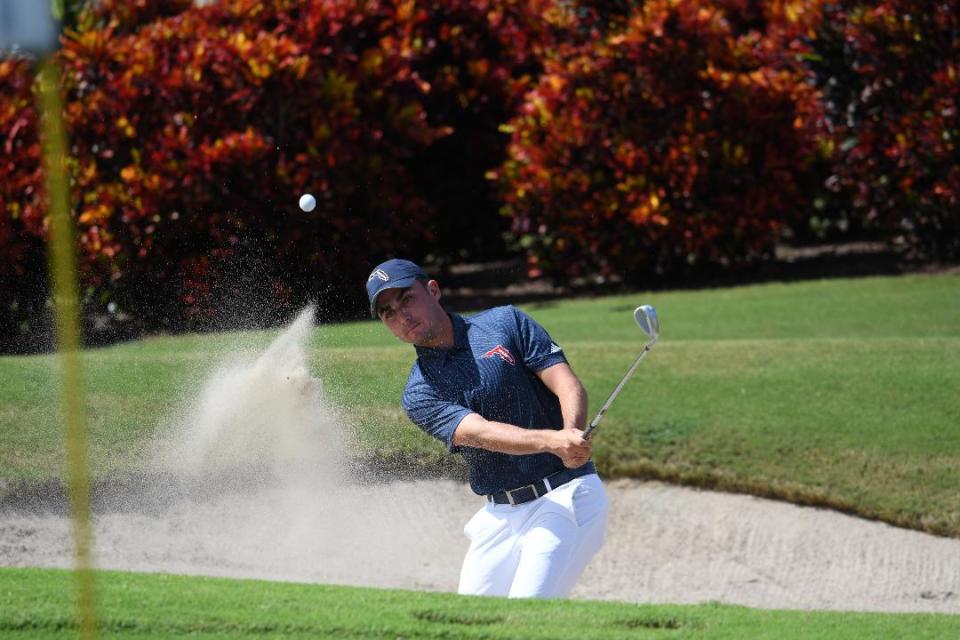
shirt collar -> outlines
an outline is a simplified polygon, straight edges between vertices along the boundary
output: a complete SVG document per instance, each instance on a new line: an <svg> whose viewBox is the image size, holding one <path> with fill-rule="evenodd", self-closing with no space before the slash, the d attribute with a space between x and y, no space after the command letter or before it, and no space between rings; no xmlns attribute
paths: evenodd
<svg viewBox="0 0 960 640"><path fill-rule="evenodd" d="M417 357L435 358L444 357L458 350L462 350L469 347L469 343L467 337L467 323L465 319L459 315L447 313L452 322L454 337L454 344L452 348L440 348L415 346Z"/></svg>

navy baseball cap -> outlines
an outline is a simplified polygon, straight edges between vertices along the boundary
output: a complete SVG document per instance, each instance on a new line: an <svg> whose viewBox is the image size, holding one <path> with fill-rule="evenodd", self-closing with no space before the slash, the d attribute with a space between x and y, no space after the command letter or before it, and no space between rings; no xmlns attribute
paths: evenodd
<svg viewBox="0 0 960 640"><path fill-rule="evenodd" d="M405 288L412 286L418 280L428 280L429 278L420 266L408 260L394 258L386 261L377 266L370 274L367 280L366 287L370 304L371 317L377 318L376 301L379 294L388 289Z"/></svg>

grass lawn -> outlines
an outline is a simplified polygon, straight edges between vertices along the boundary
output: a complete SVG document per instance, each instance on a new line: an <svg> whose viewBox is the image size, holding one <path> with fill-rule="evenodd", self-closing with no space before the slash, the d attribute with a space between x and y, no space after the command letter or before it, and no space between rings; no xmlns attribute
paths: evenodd
<svg viewBox="0 0 960 640"><path fill-rule="evenodd" d="M606 476L651 477L829 506L915 528L953 536L960 535L960 299L960 278L948 275L842 279L561 301L525 307L560 343L588 389L594 413L642 348L643 338L631 319L633 307L645 302L658 307L662 338L608 413L597 434L595 457ZM278 331L154 338L85 353L92 464L97 478L132 469L165 416L193 393L220 359L235 351L264 346ZM414 354L374 321L317 327L310 341L312 367L360 444L354 456L383 464L433 469L446 459L446 452L405 420L398 401ZM56 385L58 364L53 356L0 357L0 496L23 484L63 477Z"/></svg>
<svg viewBox="0 0 960 640"><path fill-rule="evenodd" d="M690 640L775 639L873 640L877 638L954 639L960 631L960 616L921 614L887 614L761 610L714 604L691 606L639 605L607 602L524 600L456 596L449 594L113 572L98 572L96 579L99 638L166 638L186 636L201 639L251 637L290 638L364 638L529 640L553 638L620 640L685 638ZM77 638L73 622L72 576L61 570L0 568L0 638Z"/></svg>

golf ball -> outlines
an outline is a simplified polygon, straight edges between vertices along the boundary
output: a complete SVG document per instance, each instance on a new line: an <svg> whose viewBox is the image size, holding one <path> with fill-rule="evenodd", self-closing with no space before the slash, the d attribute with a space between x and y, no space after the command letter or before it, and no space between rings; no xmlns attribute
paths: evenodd
<svg viewBox="0 0 960 640"><path fill-rule="evenodd" d="M302 195L299 200L299 205L302 210L306 212L310 212L314 209L316 205L316 201L313 195L308 193Z"/></svg>

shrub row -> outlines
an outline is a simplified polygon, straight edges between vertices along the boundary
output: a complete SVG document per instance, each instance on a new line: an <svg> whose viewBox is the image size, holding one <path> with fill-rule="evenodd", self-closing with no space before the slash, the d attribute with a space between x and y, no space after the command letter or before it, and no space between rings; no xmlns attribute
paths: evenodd
<svg viewBox="0 0 960 640"><path fill-rule="evenodd" d="M637 283L670 276L679 279L721 268L746 267L771 257L784 232L806 241L864 234L902 242L926 259L955 260L960 256L958 81L960 47L960 3L905 0L886 2L785 2L648 0L635 8L600 40L574 50L550 52L537 85L508 126L512 136L505 162L497 173L504 208L529 258L531 272L564 275L596 270Z"/></svg>
<svg viewBox="0 0 960 640"><path fill-rule="evenodd" d="M536 68L532 32L548 30L536 3L464 1L441 3L430 12L412 2L341 0L298 2L232 0L195 8L191 2L109 0L92 4L64 35L59 54L72 147L71 169L86 310L90 315L131 314L143 329L222 327L225 322L280 318L309 298L320 297L327 316L350 314L362 307L362 283L371 263L397 251L422 257L465 225L438 230L437 205L477 207L491 190L482 175L503 152L498 126ZM23 272L25 247L43 238L42 176L37 169L36 117L29 99L29 69L24 60L4 62L3 92L15 91L16 101L5 100L0 127L9 139L3 165L16 174L3 193L4 262ZM432 176L464 152L450 145L438 153L438 140L446 137L473 146L461 174L439 183ZM319 204L309 215L296 208L298 196L312 192ZM482 189L481 198L449 189L457 181ZM12 276L3 283L15 291L19 282Z"/></svg>
<svg viewBox="0 0 960 640"><path fill-rule="evenodd" d="M807 212L806 192L816 160L823 119L817 92L801 59L798 41L807 25L785 17L776 4L650 0L602 40L550 56L538 83L509 125L512 135L507 159L499 175L506 210L529 251L533 271L600 271L634 280L653 274L683 273L702 264L735 264L770 257L782 226L802 222Z"/></svg>
<svg viewBox="0 0 960 640"><path fill-rule="evenodd" d="M222 327L226 321L280 318L307 299L319 297L327 317L350 315L363 309L361 282L371 263L393 253L442 261L502 254L505 230L528 256L531 273L561 276L600 272L632 282L750 265L769 258L785 231L804 238L865 231L905 240L929 256L953 260L960 252L958 227L957 2L681 0L595 1L229 0L198 6L188 0L105 0L87 5L63 36L60 54L72 151L70 162L87 315L133 318L141 330ZM4 300L0 330L6 338L24 333L43 310L44 201L29 62L10 58L0 61L0 282ZM295 206L303 191L317 196L318 208L307 215Z"/></svg>

